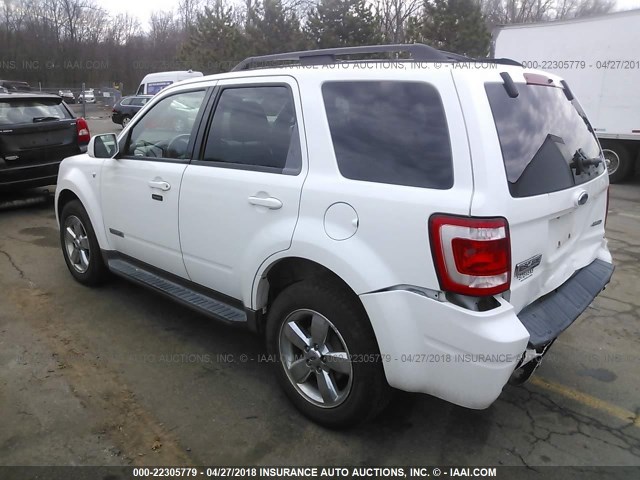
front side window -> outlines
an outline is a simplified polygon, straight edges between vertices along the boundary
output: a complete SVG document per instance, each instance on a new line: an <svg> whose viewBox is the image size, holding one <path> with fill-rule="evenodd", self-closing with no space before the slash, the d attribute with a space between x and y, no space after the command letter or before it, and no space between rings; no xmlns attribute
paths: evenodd
<svg viewBox="0 0 640 480"><path fill-rule="evenodd" d="M136 124L132 129L126 150L127 156L173 159L184 159L188 158L187 148L189 144L193 128L199 112L202 107L205 96L205 90L184 92L169 96L156 103Z"/></svg>
<svg viewBox="0 0 640 480"><path fill-rule="evenodd" d="M386 81L355 81L351 82L328 82L323 85L322 92L330 131L338 167L342 176L351 179L372 182L439 189L450 189L453 184L453 166L448 127L442 102L439 93L432 85L420 82Z"/></svg>
<svg viewBox="0 0 640 480"><path fill-rule="evenodd" d="M207 162L212 162L250 168L262 171L295 175L301 171L301 157L300 142L291 90L285 86L262 86L260 87L248 87L228 88L222 91L215 111L206 143L203 160Z"/></svg>
<svg viewBox="0 0 640 480"><path fill-rule="evenodd" d="M600 149L590 124L576 100L569 101L560 87L518 84L518 97L510 98L502 83L487 83L485 87L497 130L510 192L513 197L527 197L567 189L590 180L604 172L605 167L600 154Z"/></svg>

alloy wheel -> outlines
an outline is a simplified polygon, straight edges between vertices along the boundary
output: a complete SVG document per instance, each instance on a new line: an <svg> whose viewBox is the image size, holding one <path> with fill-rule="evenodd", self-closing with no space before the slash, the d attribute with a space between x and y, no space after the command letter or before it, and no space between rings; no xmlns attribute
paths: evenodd
<svg viewBox="0 0 640 480"><path fill-rule="evenodd" d="M71 215L64 221L64 241L66 253L69 260L74 269L79 273L85 273L88 269L91 256L89 241L85 228L80 219L76 215Z"/></svg>
<svg viewBox="0 0 640 480"><path fill-rule="evenodd" d="M351 390L353 375L353 368L349 351L343 337L333 323L320 313L309 309L299 309L287 316L280 329L279 340L280 359L289 380L301 396L314 405L324 408L335 408L346 400Z"/></svg>

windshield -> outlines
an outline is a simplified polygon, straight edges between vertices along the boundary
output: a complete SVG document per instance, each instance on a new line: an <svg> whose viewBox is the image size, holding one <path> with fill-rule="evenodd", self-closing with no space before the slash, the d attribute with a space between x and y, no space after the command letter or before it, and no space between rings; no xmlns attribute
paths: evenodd
<svg viewBox="0 0 640 480"><path fill-rule="evenodd" d="M605 168L598 143L587 119L576 100L569 101L561 88L545 86L517 84L519 95L515 98L509 97L502 83L487 83L485 87L494 119L500 143L510 191L513 197L525 197L563 190L588 181L601 174Z"/></svg>

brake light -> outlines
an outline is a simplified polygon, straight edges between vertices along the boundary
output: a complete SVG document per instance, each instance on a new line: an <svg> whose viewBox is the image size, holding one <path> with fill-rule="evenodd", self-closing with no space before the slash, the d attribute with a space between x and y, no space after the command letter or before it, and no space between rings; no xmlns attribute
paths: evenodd
<svg viewBox="0 0 640 480"><path fill-rule="evenodd" d="M527 85L549 86L553 86L553 79L541 74L531 73L523 73L524 77L526 81Z"/></svg>
<svg viewBox="0 0 640 480"><path fill-rule="evenodd" d="M90 134L88 124L84 118L78 118L76 123L77 131L77 140L80 145L88 144L90 140Z"/></svg>
<svg viewBox="0 0 640 480"><path fill-rule="evenodd" d="M503 218L479 218L433 215L429 222L429 233L436 270L442 290L472 296L490 296L510 289L511 263L510 240L507 220Z"/></svg>

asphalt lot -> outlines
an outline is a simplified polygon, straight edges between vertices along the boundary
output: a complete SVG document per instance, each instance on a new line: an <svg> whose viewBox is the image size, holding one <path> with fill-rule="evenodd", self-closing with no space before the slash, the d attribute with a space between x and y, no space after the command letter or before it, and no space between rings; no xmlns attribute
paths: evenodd
<svg viewBox="0 0 640 480"><path fill-rule="evenodd" d="M517 465L540 466L640 465L640 427L638 387L640 380L640 208L640 178L626 184L612 186L607 232L617 268L610 286L555 344L532 382L522 387L507 386L499 400L486 411L470 411L424 395L399 393L384 414L373 422L346 432L329 431L312 424L295 411L278 388L260 354L265 353L260 338L217 324L145 289L117 279L98 289L85 288L73 280L62 259L51 196L32 203L15 201L18 195L0 195L0 465L417 465ZM119 131L118 125L88 115L92 132Z"/></svg>

